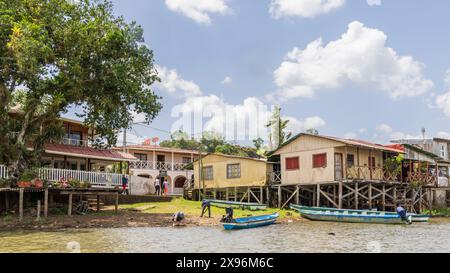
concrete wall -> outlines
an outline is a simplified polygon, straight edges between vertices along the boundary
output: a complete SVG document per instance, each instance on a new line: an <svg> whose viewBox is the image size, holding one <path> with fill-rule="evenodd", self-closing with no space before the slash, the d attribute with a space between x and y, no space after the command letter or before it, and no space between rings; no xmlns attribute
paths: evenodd
<svg viewBox="0 0 450 273"><path fill-rule="evenodd" d="M241 158L228 157L217 155L209 155L202 159L203 167L213 166L213 180L209 181L205 179L205 188L227 188L238 187L263 186L267 185L268 164L263 161ZM234 179L227 179L227 164L240 164L241 168L241 177ZM200 177L198 164L194 164L195 184L195 188L199 189L199 182L197 179Z"/></svg>

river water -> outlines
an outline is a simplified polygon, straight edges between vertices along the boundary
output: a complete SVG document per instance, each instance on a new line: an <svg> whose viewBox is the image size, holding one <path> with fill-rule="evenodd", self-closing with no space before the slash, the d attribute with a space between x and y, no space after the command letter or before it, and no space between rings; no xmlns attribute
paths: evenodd
<svg viewBox="0 0 450 273"><path fill-rule="evenodd" d="M6 232L0 232L0 252L143 252L148 253L155 252L159 253L170 252L189 252L193 253L202 252L220 253L227 252L347 252L444 252L450 253L450 221L433 219L430 223L416 223L410 226L400 225L350 224L303 221L289 224L279 224L257 229L234 231L226 231L219 227L152 228L87 229L83 230L66 230L55 232L32 232L28 231Z"/></svg>

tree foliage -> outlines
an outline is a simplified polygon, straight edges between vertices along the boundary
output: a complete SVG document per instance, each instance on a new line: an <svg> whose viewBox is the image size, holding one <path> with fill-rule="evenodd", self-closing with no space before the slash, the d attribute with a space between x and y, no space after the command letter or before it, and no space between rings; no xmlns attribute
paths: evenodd
<svg viewBox="0 0 450 273"><path fill-rule="evenodd" d="M112 4L106 0L82 0L78 1L56 0L0 0L0 121L1 127L0 160L18 170L27 166L26 159L40 156L44 144L53 138L57 139L61 137L61 127L58 118L72 107L77 106L82 110L76 114L84 120L86 125L96 129L101 141L96 144L107 147L114 145L117 140L116 132L121 128L128 128L132 122L134 113L144 113L149 123L161 110L160 98L151 91L150 87L158 78L153 63L153 53L144 43L142 28L135 23L126 23L122 17L118 17L113 14ZM34 150L31 155L26 148L28 143L34 143ZM13 116L12 109L18 109Z"/></svg>
<svg viewBox="0 0 450 273"><path fill-rule="evenodd" d="M266 126L271 129L270 130L269 139L270 145L272 150L276 150L278 148L285 142L291 138L292 134L292 132L287 131L287 125L288 125L290 121L286 120L281 117L281 108L278 106L276 106L273 111L272 116L269 122Z"/></svg>

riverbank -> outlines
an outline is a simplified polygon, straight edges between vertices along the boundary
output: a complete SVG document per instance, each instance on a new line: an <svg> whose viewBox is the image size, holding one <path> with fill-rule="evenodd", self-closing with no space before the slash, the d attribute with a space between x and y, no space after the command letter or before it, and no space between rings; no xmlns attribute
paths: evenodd
<svg viewBox="0 0 450 273"><path fill-rule="evenodd" d="M51 215L46 219L42 218L37 221L35 217L29 216L25 216L22 222L18 221L17 216L13 215L4 216L0 218L0 230L22 229L27 230L47 230L51 231L65 229L115 228L136 227L168 227L172 226L172 217L173 213L181 211L186 215L186 226L214 226L218 225L220 220L225 213L224 209L212 207L211 212L211 218L204 217L200 218L201 210L201 202L189 201L180 198L176 198L169 202L142 203L127 205L120 205L118 214L114 214L114 207L104 207L101 212L93 212L86 215L78 215L68 216L64 214ZM264 211L250 211L237 209L234 211L235 217L240 217L253 216L278 212L280 213L279 223L287 223L301 220L297 213L287 210L279 211L276 209L268 209Z"/></svg>

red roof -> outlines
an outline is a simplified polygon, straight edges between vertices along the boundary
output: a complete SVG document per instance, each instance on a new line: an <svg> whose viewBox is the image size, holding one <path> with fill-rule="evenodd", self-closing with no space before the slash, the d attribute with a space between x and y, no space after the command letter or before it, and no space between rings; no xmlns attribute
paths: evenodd
<svg viewBox="0 0 450 273"><path fill-rule="evenodd" d="M404 153L404 149L398 149L398 147L392 147L388 145L384 145L368 142L369 141L350 139L345 139L336 137L322 136L318 136L321 137L326 138L344 143L350 145L356 146L360 146L374 149L388 151L398 153Z"/></svg>
<svg viewBox="0 0 450 273"><path fill-rule="evenodd" d="M67 145L59 144L45 144L45 152L49 154L56 154L70 156L86 158L99 159L113 161L133 161L137 159L130 154L124 153L118 151L110 150L105 150L97 149L90 147L83 147Z"/></svg>

